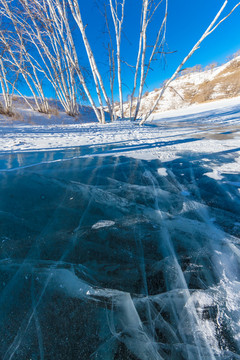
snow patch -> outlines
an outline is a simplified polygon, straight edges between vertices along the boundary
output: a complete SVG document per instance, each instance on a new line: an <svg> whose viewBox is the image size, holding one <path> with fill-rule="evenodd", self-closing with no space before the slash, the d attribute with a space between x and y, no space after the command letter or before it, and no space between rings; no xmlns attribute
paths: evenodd
<svg viewBox="0 0 240 360"><path fill-rule="evenodd" d="M212 170L214 171L205 173L205 176L207 176L215 180L222 180L223 178L223 177L219 172L218 170Z"/></svg>
<svg viewBox="0 0 240 360"><path fill-rule="evenodd" d="M168 174L166 168L160 168L157 170L159 175L162 176L168 176Z"/></svg>
<svg viewBox="0 0 240 360"><path fill-rule="evenodd" d="M114 221L108 220L101 220L99 221L92 226L92 229L97 229L106 227L110 227L114 225L115 223Z"/></svg>

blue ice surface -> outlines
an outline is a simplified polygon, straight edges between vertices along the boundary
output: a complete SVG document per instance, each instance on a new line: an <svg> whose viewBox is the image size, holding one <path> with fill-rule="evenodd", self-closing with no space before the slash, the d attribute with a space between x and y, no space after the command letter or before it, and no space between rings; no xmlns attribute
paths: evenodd
<svg viewBox="0 0 240 360"><path fill-rule="evenodd" d="M204 175L211 170L202 164L202 154L183 154L176 160L162 163L158 160L147 161L124 156L97 156L98 148L78 148L69 150L25 153L12 153L1 155L0 192L0 358L4 360L100 359L104 360L207 359L239 359L240 310L239 227L240 202L238 185L240 176L228 174L219 182ZM219 153L213 160L211 154L203 154L216 162L233 162L235 153ZM166 168L167 176L160 176L157 170L162 167Z"/></svg>

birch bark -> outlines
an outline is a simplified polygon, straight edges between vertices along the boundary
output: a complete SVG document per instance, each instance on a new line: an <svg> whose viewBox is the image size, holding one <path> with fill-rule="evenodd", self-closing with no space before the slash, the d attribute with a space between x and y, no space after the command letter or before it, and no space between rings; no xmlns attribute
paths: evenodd
<svg viewBox="0 0 240 360"><path fill-rule="evenodd" d="M121 4L120 3L121 9L121 16L119 19L118 13L118 9L119 3L115 1L115 6L113 6L113 4L112 0L109 0L109 1L111 12L112 17L114 25L116 41L117 53L116 51L117 60L117 64L118 84L119 93L120 111L120 115L122 119L124 117L123 104L122 86L121 67L121 62L120 47L121 43L122 27L124 18L124 14L125 0L123 0Z"/></svg>
<svg viewBox="0 0 240 360"><path fill-rule="evenodd" d="M87 37L86 34L85 28L86 28L83 24L82 18L78 2L77 0L68 0L68 1L71 11L76 23L78 26L81 33L84 44L88 58L92 73L95 85L100 106L101 117L102 119L102 123L105 123L105 115L103 107L103 103L101 95L101 90L108 108L109 113L112 119L112 112L111 105L104 86L102 78L97 66L94 56Z"/></svg>

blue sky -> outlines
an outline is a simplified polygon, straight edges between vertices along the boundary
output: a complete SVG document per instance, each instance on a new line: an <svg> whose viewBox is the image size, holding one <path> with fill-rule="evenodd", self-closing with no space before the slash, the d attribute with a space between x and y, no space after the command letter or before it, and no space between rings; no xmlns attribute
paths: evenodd
<svg viewBox="0 0 240 360"><path fill-rule="evenodd" d="M155 62L147 82L148 87L144 90L150 90L160 86L161 82L170 77L173 72L195 43L210 23L223 3L221 0L169 0L169 6L167 26L167 34L166 38L169 51L175 51L175 53L166 56L166 60L159 63ZM240 49L240 6L219 28L206 39L204 41L200 48L187 63L185 67L189 67L199 64L205 66L214 61L223 63L229 55ZM88 24L86 30L92 47L95 51L99 67L102 72L105 79L108 75L105 65L107 62L106 51L103 45L103 40L104 20L100 14L98 7L101 8L102 0L79 0L80 2L84 23ZM138 44L138 35L140 6L141 2L137 0L126 0L126 15L124 25L124 32L122 46L122 58L130 64L134 64L136 56L136 47ZM124 95L128 93L127 85L131 86L129 69L122 72L125 77ZM161 21L161 15L158 14L159 17L153 22L149 36L153 36L157 28L157 24ZM224 14L226 14L237 1L230 1Z"/></svg>

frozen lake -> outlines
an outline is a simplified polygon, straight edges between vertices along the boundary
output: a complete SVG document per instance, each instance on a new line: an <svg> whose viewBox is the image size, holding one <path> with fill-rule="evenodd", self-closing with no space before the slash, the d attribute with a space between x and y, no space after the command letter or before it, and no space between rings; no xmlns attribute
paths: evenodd
<svg viewBox="0 0 240 360"><path fill-rule="evenodd" d="M5 360L69 360L73 359L90 360L155 360L240 359L240 174L225 174L220 181L205 175L211 172L211 154L205 154L209 161L209 167L203 162L201 154L182 154L176 160L162 163L158 160L147 161L124 156L97 156L98 149L88 146L67 151L19 153L0 156L0 324L0 359ZM214 162L231 164L235 158L235 151L214 154Z"/></svg>

